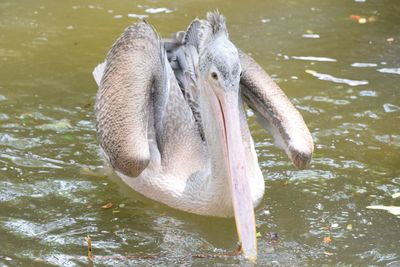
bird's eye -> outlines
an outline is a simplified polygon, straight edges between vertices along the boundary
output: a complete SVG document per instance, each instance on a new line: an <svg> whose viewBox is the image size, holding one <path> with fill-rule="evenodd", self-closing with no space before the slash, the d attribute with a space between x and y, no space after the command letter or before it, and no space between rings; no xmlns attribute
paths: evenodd
<svg viewBox="0 0 400 267"><path fill-rule="evenodd" d="M216 72L212 72L211 75L213 79L218 80L218 76Z"/></svg>

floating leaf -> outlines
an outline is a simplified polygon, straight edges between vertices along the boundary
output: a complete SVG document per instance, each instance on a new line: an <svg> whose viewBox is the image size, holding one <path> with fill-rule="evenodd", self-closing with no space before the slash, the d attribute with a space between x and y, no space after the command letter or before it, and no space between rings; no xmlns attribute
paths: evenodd
<svg viewBox="0 0 400 267"><path fill-rule="evenodd" d="M349 17L353 20L357 21L362 18L361 17L360 15L352 15Z"/></svg>
<svg viewBox="0 0 400 267"><path fill-rule="evenodd" d="M353 228L352 224L348 224L346 227L347 230L352 230Z"/></svg>
<svg viewBox="0 0 400 267"><path fill-rule="evenodd" d="M324 236L323 242L326 244L330 244L332 242L332 238L330 236L326 236L325 238Z"/></svg>
<svg viewBox="0 0 400 267"><path fill-rule="evenodd" d="M350 17L351 19L356 21L361 24L365 24L367 21L367 19L363 17L362 17L359 15L350 15Z"/></svg>
<svg viewBox="0 0 400 267"><path fill-rule="evenodd" d="M262 237L261 233L259 232L257 232L256 235L257 239L258 238Z"/></svg>
<svg viewBox="0 0 400 267"><path fill-rule="evenodd" d="M104 205L101 207L104 209L109 209L113 207L113 204L112 203L108 203Z"/></svg>

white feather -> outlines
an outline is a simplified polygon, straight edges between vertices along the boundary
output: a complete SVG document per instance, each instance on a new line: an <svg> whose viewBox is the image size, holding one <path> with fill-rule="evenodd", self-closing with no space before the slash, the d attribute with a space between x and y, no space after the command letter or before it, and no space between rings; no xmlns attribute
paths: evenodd
<svg viewBox="0 0 400 267"><path fill-rule="evenodd" d="M105 62L98 64L93 71L92 74L98 86L100 83L104 73L106 62Z"/></svg>

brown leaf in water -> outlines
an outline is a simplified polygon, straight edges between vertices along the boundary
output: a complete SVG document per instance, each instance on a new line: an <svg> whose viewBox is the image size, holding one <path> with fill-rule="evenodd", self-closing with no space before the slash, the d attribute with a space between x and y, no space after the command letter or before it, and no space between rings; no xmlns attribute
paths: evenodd
<svg viewBox="0 0 400 267"><path fill-rule="evenodd" d="M324 236L323 242L326 244L330 244L332 242L332 238L330 236L326 236L325 238Z"/></svg>
<svg viewBox="0 0 400 267"><path fill-rule="evenodd" d="M91 238L89 235L84 239L87 241L88 251L88 257L90 261L93 261L92 243Z"/></svg>
<svg viewBox="0 0 400 267"><path fill-rule="evenodd" d="M102 206L103 209L109 209L113 207L113 205L110 201L110 203L108 203Z"/></svg>
<svg viewBox="0 0 400 267"><path fill-rule="evenodd" d="M359 21L362 17L359 15L350 15L350 17L352 20Z"/></svg>

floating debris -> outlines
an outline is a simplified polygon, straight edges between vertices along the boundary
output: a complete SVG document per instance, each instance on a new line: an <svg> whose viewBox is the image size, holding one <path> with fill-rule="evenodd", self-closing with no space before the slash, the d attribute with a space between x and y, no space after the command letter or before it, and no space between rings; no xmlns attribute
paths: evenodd
<svg viewBox="0 0 400 267"><path fill-rule="evenodd" d="M261 19L262 24L263 23L267 23L271 21L270 19Z"/></svg>
<svg viewBox="0 0 400 267"><path fill-rule="evenodd" d="M85 239L87 243L88 249L88 259L91 261L93 261L93 257L92 244L91 237L88 235Z"/></svg>
<svg viewBox="0 0 400 267"><path fill-rule="evenodd" d="M359 15L350 15L350 17L351 19L356 21L361 24L365 24L367 21L367 19L366 18Z"/></svg>
<svg viewBox="0 0 400 267"><path fill-rule="evenodd" d="M113 207L113 204L112 203L108 203L104 205L100 208L106 209L109 209Z"/></svg>
<svg viewBox="0 0 400 267"><path fill-rule="evenodd" d="M364 80L353 80L341 78L338 78L328 74L319 73L313 70L305 70L305 72L312 75L320 80L331 81L337 83L342 83L347 84L351 86L357 86L364 85L368 84L368 81Z"/></svg>
<svg viewBox="0 0 400 267"><path fill-rule="evenodd" d="M275 242L279 241L279 237L278 233L272 232L270 233L269 234L270 240L271 242Z"/></svg>
<svg viewBox="0 0 400 267"><path fill-rule="evenodd" d="M382 69L377 69L377 71L383 73L396 74L400 75L400 68L380 68Z"/></svg>
<svg viewBox="0 0 400 267"><path fill-rule="evenodd" d="M336 62L337 60L332 58L324 57L305 56L292 56L291 58L293 59L309 61L313 61L328 62Z"/></svg>
<svg viewBox="0 0 400 267"><path fill-rule="evenodd" d="M356 15L350 15L350 18L353 20L358 21L361 17L362 16Z"/></svg>
<svg viewBox="0 0 400 267"><path fill-rule="evenodd" d="M324 244L328 244L332 243L332 238L329 236L327 236L323 238L323 242Z"/></svg>
<svg viewBox="0 0 400 267"><path fill-rule="evenodd" d="M400 215L400 206L392 206L376 205L371 205L373 206L368 206L365 208L372 209L385 210L392 214L397 216Z"/></svg>
<svg viewBox="0 0 400 267"><path fill-rule="evenodd" d="M169 13L173 12L173 11L167 8L149 8L145 10L145 12L150 14L163 13Z"/></svg>
<svg viewBox="0 0 400 267"><path fill-rule="evenodd" d="M124 17L121 15L114 15L113 17L116 19L120 19Z"/></svg>

